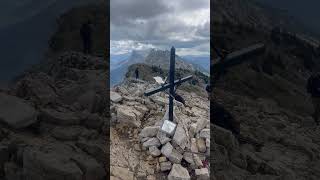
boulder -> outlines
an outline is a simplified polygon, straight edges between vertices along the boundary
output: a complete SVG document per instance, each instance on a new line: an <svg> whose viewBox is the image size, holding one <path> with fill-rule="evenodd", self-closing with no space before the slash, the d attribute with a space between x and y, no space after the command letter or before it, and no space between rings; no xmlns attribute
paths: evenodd
<svg viewBox="0 0 320 180"><path fill-rule="evenodd" d="M160 130L159 130L156 136L159 140L162 145L167 143L168 142L172 140L168 137L167 138L167 134Z"/></svg>
<svg viewBox="0 0 320 180"><path fill-rule="evenodd" d="M197 141L197 147L200 153L201 152L203 153L206 152L206 145L204 139L200 138L198 138Z"/></svg>
<svg viewBox="0 0 320 180"><path fill-rule="evenodd" d="M122 101L122 96L119 94L115 92L111 91L110 92L110 100L113 102L117 103L121 101Z"/></svg>
<svg viewBox="0 0 320 180"><path fill-rule="evenodd" d="M195 174L197 178L197 180L208 180L210 179L209 172L207 168L203 168L201 169L195 169Z"/></svg>
<svg viewBox="0 0 320 180"><path fill-rule="evenodd" d="M161 155L161 151L155 146L150 146L149 148L149 152L153 157L157 157Z"/></svg>
<svg viewBox="0 0 320 180"><path fill-rule="evenodd" d="M186 169L179 164L173 164L172 168L168 176L168 180L190 180L191 178L187 169Z"/></svg>
<svg viewBox="0 0 320 180"><path fill-rule="evenodd" d="M168 161L167 160L167 158L162 156L162 157L159 158L159 163L164 162Z"/></svg>
<svg viewBox="0 0 320 180"><path fill-rule="evenodd" d="M207 139L210 139L210 129L204 129L200 131L199 137Z"/></svg>
<svg viewBox="0 0 320 180"><path fill-rule="evenodd" d="M172 167L172 163L168 161L164 162L161 162L160 164L160 168L162 172L165 171L169 171Z"/></svg>
<svg viewBox="0 0 320 180"><path fill-rule="evenodd" d="M27 127L37 122L37 119L38 113L35 109L35 108L28 104L23 100L13 96L4 94L5 93L0 93L0 122L2 122L9 125L10 127L18 129Z"/></svg>
<svg viewBox="0 0 320 180"><path fill-rule="evenodd" d="M153 146L157 147L161 146L161 145L160 141L156 138L150 138L150 139L143 143L143 147L147 147L146 148Z"/></svg>
<svg viewBox="0 0 320 180"><path fill-rule="evenodd" d="M189 130L189 134L190 138L194 138L194 137L196 133L197 124L194 123L190 125Z"/></svg>
<svg viewBox="0 0 320 180"><path fill-rule="evenodd" d="M191 138L191 152L197 153L198 152L199 152L197 144L197 142L196 138Z"/></svg>
<svg viewBox="0 0 320 180"><path fill-rule="evenodd" d="M68 111L64 112L60 112L56 110L52 109L42 109L40 113L40 119L45 122L47 122L58 125L79 125L82 120L82 118L75 113L73 112Z"/></svg>
<svg viewBox="0 0 320 180"><path fill-rule="evenodd" d="M180 163L183 157L177 150L173 148L173 146L168 142L167 144L162 147L161 152L164 155L172 162L175 163Z"/></svg>
<svg viewBox="0 0 320 180"><path fill-rule="evenodd" d="M198 120L196 124L196 133L198 133L199 132L207 126L208 123L209 125L209 120L207 119L202 118Z"/></svg>
<svg viewBox="0 0 320 180"><path fill-rule="evenodd" d="M157 134L159 130L159 127L157 126L149 126L151 127L147 127L143 128L139 135L141 138L146 137L155 137Z"/></svg>
<svg viewBox="0 0 320 180"><path fill-rule="evenodd" d="M138 111L133 108L129 106L127 106L121 105L117 107L117 122L121 124L125 124L134 127L140 127L141 125L139 114L140 115L142 114L138 112Z"/></svg>
<svg viewBox="0 0 320 180"><path fill-rule="evenodd" d="M174 135L173 138L173 143L175 143L175 144L180 146L183 150L186 146L187 142L187 138L188 138L186 133L184 129L181 124L178 124Z"/></svg>

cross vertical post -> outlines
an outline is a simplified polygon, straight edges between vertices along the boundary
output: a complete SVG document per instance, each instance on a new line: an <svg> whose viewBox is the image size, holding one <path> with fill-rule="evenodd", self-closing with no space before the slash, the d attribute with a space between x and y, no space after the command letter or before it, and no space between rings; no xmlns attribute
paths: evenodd
<svg viewBox="0 0 320 180"><path fill-rule="evenodd" d="M172 121L173 121L173 108L174 92L175 94L174 90L175 68L175 49L173 46L171 49L170 66L169 74L170 80L169 78L170 88L169 105L169 120Z"/></svg>

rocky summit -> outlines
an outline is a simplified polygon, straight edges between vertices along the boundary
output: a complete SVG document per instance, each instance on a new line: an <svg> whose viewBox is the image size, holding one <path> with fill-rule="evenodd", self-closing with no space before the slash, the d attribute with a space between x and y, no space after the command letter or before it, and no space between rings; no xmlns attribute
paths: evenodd
<svg viewBox="0 0 320 180"><path fill-rule="evenodd" d="M200 177L204 179L209 179L209 171L210 166L208 162L210 153L210 131L205 135L206 130L210 130L209 119L209 102L205 93L186 92L183 88L178 89L178 93L185 99L186 106L179 102L175 101L174 122L178 124L174 134L170 136L161 131L161 126L164 120L168 118L168 95L163 92L148 97L143 94L146 90L157 86L156 82L127 78L123 83L111 89L111 120L110 135L111 145L110 150L111 168L112 166L111 174L113 179L166 179L185 180L196 179ZM200 150L193 151L193 146Z"/></svg>
<svg viewBox="0 0 320 180"><path fill-rule="evenodd" d="M18 180L27 179L35 179L42 180L46 179L59 180L63 179L84 180L101 180L106 178L107 173L105 165L106 165L107 152L106 145L107 139L106 134L108 126L108 120L106 115L109 110L107 103L108 97L106 87L107 78L106 73L107 65L104 59L75 52L67 52L60 54L46 62L44 66L36 68L18 78L13 86L6 90L2 90L0 94L0 119L1 123L0 134L0 151L1 156L0 167L0 179L14 179Z"/></svg>

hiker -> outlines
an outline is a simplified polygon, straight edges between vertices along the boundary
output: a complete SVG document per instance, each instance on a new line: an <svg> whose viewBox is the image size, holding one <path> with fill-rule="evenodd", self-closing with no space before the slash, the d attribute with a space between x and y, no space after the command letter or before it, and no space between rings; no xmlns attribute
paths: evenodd
<svg viewBox="0 0 320 180"><path fill-rule="evenodd" d="M208 99L210 102L211 96L212 89L210 84L207 84L205 89L208 95Z"/></svg>
<svg viewBox="0 0 320 180"><path fill-rule="evenodd" d="M135 78L138 79L139 79L139 72L138 68L136 68L135 73Z"/></svg>
<svg viewBox="0 0 320 180"><path fill-rule="evenodd" d="M307 82L307 90L308 92L311 96L314 109L313 118L318 126L319 124L320 106L320 73L314 70L309 78Z"/></svg>
<svg viewBox="0 0 320 180"><path fill-rule="evenodd" d="M82 24L82 26L80 30L80 34L82 38L83 46L83 53L87 54L91 54L92 52L92 28L91 26L92 24L90 20L89 19L86 23Z"/></svg>

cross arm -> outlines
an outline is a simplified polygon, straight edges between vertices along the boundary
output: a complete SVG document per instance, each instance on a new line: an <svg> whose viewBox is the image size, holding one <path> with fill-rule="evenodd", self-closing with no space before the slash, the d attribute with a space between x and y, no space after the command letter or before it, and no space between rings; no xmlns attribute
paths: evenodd
<svg viewBox="0 0 320 180"><path fill-rule="evenodd" d="M217 63L214 63L211 68L212 72L220 71L218 70L223 66L224 68L231 67L235 65L240 64L250 57L261 53L264 52L265 48L265 45L261 43L259 43L240 50L232 53L228 54L225 59L221 60L221 58L218 58L213 61Z"/></svg>
<svg viewBox="0 0 320 180"><path fill-rule="evenodd" d="M169 84L165 84L161 86L156 88L147 90L144 94L145 96L149 96L154 94L165 90L169 88L170 88L171 85ZM192 75L188 76L184 78L180 79L174 81L174 86L182 84L182 83L187 81L191 79L192 79Z"/></svg>

